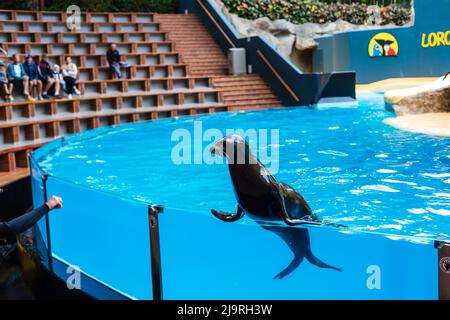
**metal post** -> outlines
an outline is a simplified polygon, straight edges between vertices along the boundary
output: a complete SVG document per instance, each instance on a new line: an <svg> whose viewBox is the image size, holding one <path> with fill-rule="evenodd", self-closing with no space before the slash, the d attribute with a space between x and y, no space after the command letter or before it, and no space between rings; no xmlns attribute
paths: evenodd
<svg viewBox="0 0 450 320"><path fill-rule="evenodd" d="M53 273L53 266L52 253L51 244L50 227L50 223L48 211L45 216L46 228L47 248L48 260L49 268ZM47 185L46 183L48 178L48 174L46 173L42 175L43 188L44 198L45 203L48 199L47 192Z"/></svg>
<svg viewBox="0 0 450 320"><path fill-rule="evenodd" d="M154 300L162 300L163 298L162 278L161 265L160 247L159 234L159 229L158 214L163 212L164 208L159 205L150 205L148 208L149 225L150 241L150 246L152 279L153 297Z"/></svg>
<svg viewBox="0 0 450 320"><path fill-rule="evenodd" d="M439 296L439 300L450 300L450 243L442 241L435 241L435 246L438 250L438 280Z"/></svg>

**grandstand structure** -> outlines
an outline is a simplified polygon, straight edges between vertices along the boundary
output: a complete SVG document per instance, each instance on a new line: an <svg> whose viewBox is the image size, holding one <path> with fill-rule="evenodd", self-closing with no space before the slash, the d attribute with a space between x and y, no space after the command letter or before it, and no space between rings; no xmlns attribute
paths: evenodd
<svg viewBox="0 0 450 320"><path fill-rule="evenodd" d="M0 45L10 56L15 53L24 54L30 53L34 56L48 55L52 64L63 64L64 56L70 56L79 68L78 86L82 94L71 99L65 98L30 102L16 94L14 102L0 101L0 186L8 184L29 174L28 154L34 149L58 137L104 126L162 118L238 110L277 108L283 106L259 74L228 75L227 57L206 28L195 14L111 13L82 13L80 29L70 30L66 24L67 17L65 12L14 11L0 10ZM113 79L106 58L106 52L111 41L116 43L123 59L132 64L126 71L125 79Z"/></svg>

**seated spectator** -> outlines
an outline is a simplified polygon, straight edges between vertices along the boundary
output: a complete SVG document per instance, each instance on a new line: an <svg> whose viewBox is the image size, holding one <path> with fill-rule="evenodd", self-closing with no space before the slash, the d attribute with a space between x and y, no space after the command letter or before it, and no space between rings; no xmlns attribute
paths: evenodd
<svg viewBox="0 0 450 320"><path fill-rule="evenodd" d="M6 73L5 66L3 61L0 61L0 85L4 90L6 95L5 100L8 101L13 101L14 99L12 95L12 92L10 88L10 84L8 83L8 79Z"/></svg>
<svg viewBox="0 0 450 320"><path fill-rule="evenodd" d="M9 75L11 94L14 87L23 86L23 93L26 97L28 101L34 101L34 99L30 96L28 91L29 83L29 78L26 74L22 64L21 63L19 54L15 54L11 57L12 61L8 66L7 71Z"/></svg>
<svg viewBox="0 0 450 320"><path fill-rule="evenodd" d="M30 54L25 55L25 61L23 65L25 72L29 78L29 91L33 97L34 88L38 89L37 90L37 96L38 100L43 100L42 95L42 81L38 79L38 68Z"/></svg>
<svg viewBox="0 0 450 320"><path fill-rule="evenodd" d="M57 64L56 63L53 67L53 73L56 80L57 81L58 81L60 85L60 89L63 91L67 90L66 89L66 86L61 70L60 66Z"/></svg>
<svg viewBox="0 0 450 320"><path fill-rule="evenodd" d="M78 72L76 64L72 62L72 61L71 57L67 56L65 59L65 64L61 67L63 78L65 82L66 86L66 91L68 95L69 99L73 97L73 94L79 94L79 92L75 87L78 74Z"/></svg>
<svg viewBox="0 0 450 320"><path fill-rule="evenodd" d="M59 82L56 81L47 55L45 54L44 54L38 66L39 78L42 82L44 86L44 89L42 95L45 99L49 99L48 92L54 85L54 95L55 97L59 97L60 93L60 87Z"/></svg>
<svg viewBox="0 0 450 320"><path fill-rule="evenodd" d="M117 45L114 43L112 43L106 54L108 63L113 73L113 77L114 75L116 76L120 79L122 77L121 66L126 67L130 67L129 63L125 61L121 61L121 57L119 52L117 49Z"/></svg>

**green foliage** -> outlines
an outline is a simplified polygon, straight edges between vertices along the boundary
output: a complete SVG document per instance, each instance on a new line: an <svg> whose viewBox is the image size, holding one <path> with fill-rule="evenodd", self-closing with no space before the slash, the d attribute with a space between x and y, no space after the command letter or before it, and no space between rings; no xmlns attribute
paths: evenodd
<svg viewBox="0 0 450 320"><path fill-rule="evenodd" d="M45 10L56 11L64 11L71 5L78 5L82 11L105 12L149 12L168 13L175 12L176 0L45 0ZM33 1L29 0L0 0L0 8L16 10L33 10Z"/></svg>
<svg viewBox="0 0 450 320"><path fill-rule="evenodd" d="M31 0L22 1L12 0L0 0L0 9L6 9L23 10L27 10L31 8Z"/></svg>
<svg viewBox="0 0 450 320"><path fill-rule="evenodd" d="M411 0L337 0L339 1L333 0L322 0L322 2L329 3L334 3L338 2L351 4L352 3L359 3L369 5L377 5L382 6L393 5L410 8L411 6Z"/></svg>
<svg viewBox="0 0 450 320"><path fill-rule="evenodd" d="M369 4L354 1L347 3L327 1L330 3L313 0L222 0L232 13L236 14L241 17L252 20L262 17L267 17L272 20L285 19L293 23L298 24L309 22L322 23L334 21L341 19L356 24L366 24L369 17L367 13L367 8L371 1L364 1ZM411 13L409 9L393 5L389 5L381 9L382 24L394 23L397 25L402 25L409 21Z"/></svg>
<svg viewBox="0 0 450 320"><path fill-rule="evenodd" d="M381 10L382 24L386 24L393 23L397 25L402 25L410 19L410 11L393 5L388 5L390 6L383 7Z"/></svg>
<svg viewBox="0 0 450 320"><path fill-rule="evenodd" d="M82 11L108 11L107 9L112 7L112 0L94 0L96 1L88 0L51 0L46 2L45 9L51 11L55 10L56 11L66 11L67 7L71 5L76 5L80 7Z"/></svg>
<svg viewBox="0 0 450 320"><path fill-rule="evenodd" d="M130 12L140 11L147 12L169 13L175 11L176 0L113 0L113 5L115 10L111 11Z"/></svg>

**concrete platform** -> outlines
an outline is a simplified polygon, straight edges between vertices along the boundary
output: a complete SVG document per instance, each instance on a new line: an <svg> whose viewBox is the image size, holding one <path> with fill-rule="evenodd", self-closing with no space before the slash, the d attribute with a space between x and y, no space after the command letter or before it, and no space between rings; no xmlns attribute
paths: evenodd
<svg viewBox="0 0 450 320"><path fill-rule="evenodd" d="M425 134L435 136L450 137L450 113L427 113L421 114L407 115L385 119L383 122L396 128L402 130L412 132Z"/></svg>
<svg viewBox="0 0 450 320"><path fill-rule="evenodd" d="M368 84L364 84L356 85L356 90L358 93L371 92L384 92L390 90L395 90L408 88L416 86L424 85L439 79L439 77L419 77L417 78L391 78L375 82Z"/></svg>

